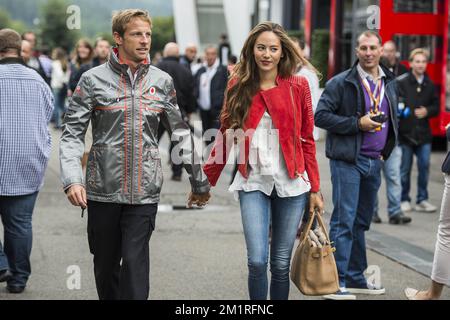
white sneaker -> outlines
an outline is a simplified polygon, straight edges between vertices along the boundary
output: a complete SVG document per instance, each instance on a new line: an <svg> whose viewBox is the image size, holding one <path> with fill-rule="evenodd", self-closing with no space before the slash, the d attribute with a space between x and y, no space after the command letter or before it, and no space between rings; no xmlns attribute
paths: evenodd
<svg viewBox="0 0 450 320"><path fill-rule="evenodd" d="M424 200L415 205L415 211L422 212L426 212L430 213L431 212L435 212L437 209L437 207L433 205L426 200Z"/></svg>
<svg viewBox="0 0 450 320"><path fill-rule="evenodd" d="M408 212L412 211L412 207L409 201L405 201L401 202L401 208L402 212Z"/></svg>
<svg viewBox="0 0 450 320"><path fill-rule="evenodd" d="M356 296L347 291L347 289L345 288L339 288L341 289L337 292L333 294L324 295L323 298L329 300L356 300Z"/></svg>

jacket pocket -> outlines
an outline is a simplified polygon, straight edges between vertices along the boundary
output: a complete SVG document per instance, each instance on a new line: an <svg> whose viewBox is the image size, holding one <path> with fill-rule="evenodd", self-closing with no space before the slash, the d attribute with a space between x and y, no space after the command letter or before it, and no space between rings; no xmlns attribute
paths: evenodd
<svg viewBox="0 0 450 320"><path fill-rule="evenodd" d="M163 175L162 170L161 159L158 148L150 148L144 149L143 162L143 182L142 180L143 193L152 195L160 193L163 181Z"/></svg>
<svg viewBox="0 0 450 320"><path fill-rule="evenodd" d="M118 147L113 147L105 145L93 145L89 155L87 169L87 191L93 193L106 195L120 193L124 179L124 173L127 171L123 164L123 157L124 157L122 148Z"/></svg>

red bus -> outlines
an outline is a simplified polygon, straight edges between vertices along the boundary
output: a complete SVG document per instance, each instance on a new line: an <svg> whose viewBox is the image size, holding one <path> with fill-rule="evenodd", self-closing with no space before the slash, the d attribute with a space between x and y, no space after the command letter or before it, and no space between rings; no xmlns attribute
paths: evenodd
<svg viewBox="0 0 450 320"><path fill-rule="evenodd" d="M307 45L311 46L311 34L315 28L325 28L330 30L330 48L328 58L328 78L348 68L356 59L354 51L357 35L371 26L378 29L383 41L393 40L397 45L401 62L407 66L409 54L413 49L420 47L427 48L430 53L430 61L428 65L427 73L439 89L441 111L439 116L430 120L434 137L445 137L445 125L450 122L450 66L447 61L450 57L449 38L450 23L449 18L449 0L317 0L304 0L304 17L305 41ZM324 23L323 18L324 12L330 12L329 20Z"/></svg>

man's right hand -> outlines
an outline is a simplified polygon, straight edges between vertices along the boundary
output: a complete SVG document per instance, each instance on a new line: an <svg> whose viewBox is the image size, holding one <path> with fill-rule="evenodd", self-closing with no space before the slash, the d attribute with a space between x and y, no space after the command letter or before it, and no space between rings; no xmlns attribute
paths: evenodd
<svg viewBox="0 0 450 320"><path fill-rule="evenodd" d="M81 185L72 185L67 191L67 196L72 205L81 207L81 208L85 209L87 206L87 201L86 192L85 188Z"/></svg>
<svg viewBox="0 0 450 320"><path fill-rule="evenodd" d="M374 130L382 125L381 123L371 120L370 116L371 115L367 114L359 119L359 127L362 131L366 132Z"/></svg>

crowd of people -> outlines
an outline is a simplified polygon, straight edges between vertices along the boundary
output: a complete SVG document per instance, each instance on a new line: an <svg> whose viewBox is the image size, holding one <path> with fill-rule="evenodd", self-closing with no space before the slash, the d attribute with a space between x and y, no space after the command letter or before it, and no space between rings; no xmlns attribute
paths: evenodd
<svg viewBox="0 0 450 320"><path fill-rule="evenodd" d="M330 224L330 238L334 245L340 290L324 298L339 300L355 300L357 294L384 295L385 289L381 284L369 283L364 275L367 265L365 235L372 222L381 223L377 198L383 170L386 181L389 224L411 224L410 211L433 212L438 208L428 201L427 185L429 177L432 136L428 120L440 113L436 89L426 72L429 55L425 49L417 48L410 53L408 69L398 61L394 41L384 43L377 32L367 31L359 35L356 50L357 60L352 67L329 80L321 95L319 87L320 74L305 57L299 40L289 37L280 25L270 22L259 23L249 34L239 58L234 57L226 35L222 36L218 46L207 45L202 60L197 59L198 49L194 44L187 45L182 56L177 42L167 43L159 59L150 59L152 20L146 11L129 9L115 13L112 24L114 45L99 37L93 46L86 38L77 42L71 58L63 48L54 48L50 56L36 51L36 35L31 32L20 35L12 29L0 29L0 80L2 117L0 121L0 213L5 230L4 245L0 242L0 279L11 293L23 293L31 272L32 214L37 196L42 185L51 147L51 136L47 126L50 121L62 132L59 151L63 189L71 204L88 210L88 234L89 248L94 257L94 273L99 299L147 299L149 294L149 241L154 229L162 182L161 156L157 145L166 130L171 138L172 181L182 181L182 167L188 172L192 191L188 196L188 206L205 206L211 197L209 188L216 185L230 155L229 145L234 145L240 153L235 160L236 166L229 189L239 202L247 251L249 296L251 300L288 299L291 254L304 213L325 212L316 153L317 127L327 131L326 154L330 161L333 207ZM405 290L409 299L439 299L444 284L450 280L450 243L448 194L450 166L448 159L442 168L446 180L431 286L428 291ZM193 113L199 113L204 134L215 129L208 160L203 164L198 159L190 123ZM418 165L418 189L415 204L411 204L410 179L414 154ZM179 161L175 161L172 150L183 145ZM271 272L270 285L267 274L268 264ZM245 132L244 136L235 135L238 130Z"/></svg>

